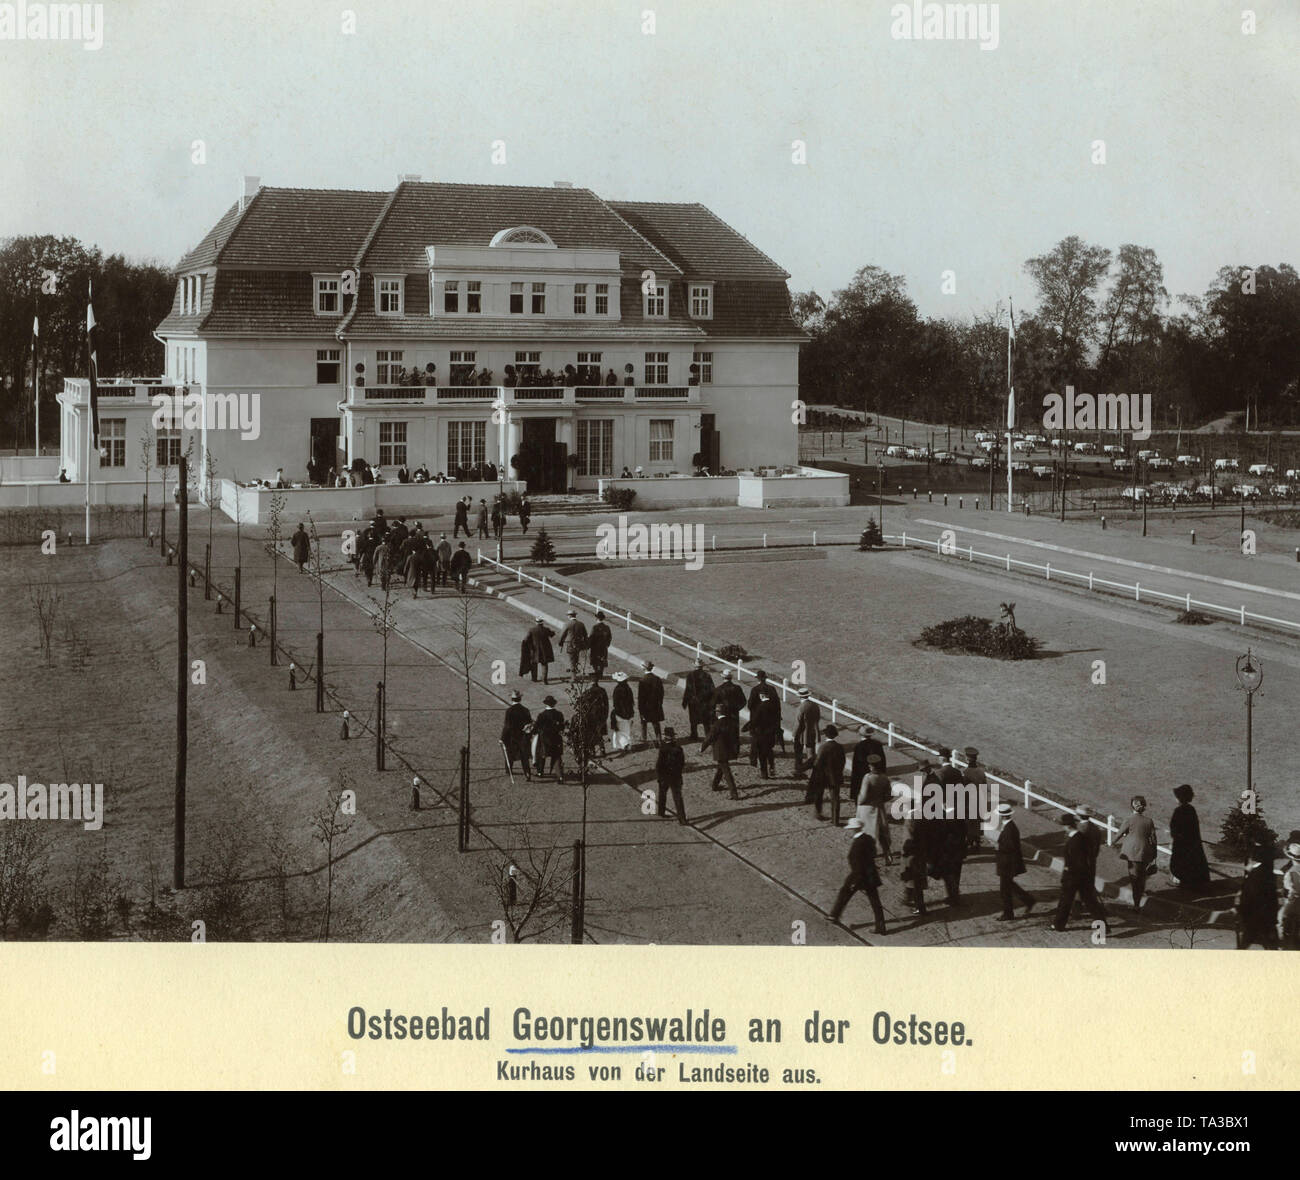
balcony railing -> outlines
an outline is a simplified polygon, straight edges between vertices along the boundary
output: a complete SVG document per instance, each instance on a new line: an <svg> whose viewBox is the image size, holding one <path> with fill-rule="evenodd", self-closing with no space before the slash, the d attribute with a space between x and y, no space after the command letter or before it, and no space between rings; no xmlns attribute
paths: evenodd
<svg viewBox="0 0 1300 1180"><path fill-rule="evenodd" d="M515 401L546 400L563 400L565 392L563 387L516 387L507 391Z"/></svg>
<svg viewBox="0 0 1300 1180"><path fill-rule="evenodd" d="M198 391L201 387L196 383L176 383L163 378L130 378L116 377L96 380L98 399L147 401L160 394L172 397ZM75 403L83 403L88 399L89 387L88 377L64 378L63 393Z"/></svg>
<svg viewBox="0 0 1300 1180"><path fill-rule="evenodd" d="M635 390L635 400L658 400L665 399L688 400L690 391L690 387L660 386L637 386Z"/></svg>
<svg viewBox="0 0 1300 1180"><path fill-rule="evenodd" d="M364 401L392 401L425 402L427 390L433 387L417 386L394 386L379 385L363 387Z"/></svg>
<svg viewBox="0 0 1300 1180"><path fill-rule="evenodd" d="M580 386L575 388L576 400L581 401L612 400L624 400L625 396L624 387L620 386Z"/></svg>
<svg viewBox="0 0 1300 1180"><path fill-rule="evenodd" d="M437 388L436 401L463 401L496 400L499 395L499 389L494 386L450 386Z"/></svg>
<svg viewBox="0 0 1300 1180"><path fill-rule="evenodd" d="M500 400L508 406L544 403L572 406L587 403L643 402L664 401L699 404L699 386L633 386L521 387L485 386L404 386L349 386L349 401L351 405L384 403L403 404L426 404L485 403Z"/></svg>

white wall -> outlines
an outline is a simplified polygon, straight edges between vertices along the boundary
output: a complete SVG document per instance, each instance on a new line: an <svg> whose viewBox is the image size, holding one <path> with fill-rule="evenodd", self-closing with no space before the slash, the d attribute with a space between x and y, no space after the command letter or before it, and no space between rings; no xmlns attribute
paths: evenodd
<svg viewBox="0 0 1300 1180"><path fill-rule="evenodd" d="M56 483L17 484L0 486L0 507L79 506L85 503L85 485L80 483ZM141 506L146 487L143 480L108 482L91 481L90 488L90 504L95 505ZM161 496L161 483L155 478L149 487L151 509L156 507ZM170 504L175 488L175 480L168 483L167 496Z"/></svg>
<svg viewBox="0 0 1300 1180"><path fill-rule="evenodd" d="M329 522L370 521L379 507L389 516L450 515L457 500L470 495L476 507L479 499L486 499L490 505L501 486L497 483L468 483L408 484L388 483L341 489L308 488L284 489L277 493L285 497L284 519L304 519L308 512L319 525ZM220 508L232 520L236 518L236 504L241 524L265 524L269 519L271 489L238 487L229 479L222 479ZM506 491L525 492L525 484L508 480L503 486Z"/></svg>

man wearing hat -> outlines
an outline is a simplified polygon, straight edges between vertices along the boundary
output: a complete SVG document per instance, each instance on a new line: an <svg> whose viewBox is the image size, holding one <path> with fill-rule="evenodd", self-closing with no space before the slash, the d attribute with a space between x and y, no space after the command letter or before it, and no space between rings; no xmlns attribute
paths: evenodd
<svg viewBox="0 0 1300 1180"><path fill-rule="evenodd" d="M821 810L824 793L829 789L838 806L838 793L843 783L843 773L846 757L844 747L837 741L838 729L831 724L823 728L823 739L816 748L804 801L812 804L817 818L826 819ZM875 849L873 840L871 847L873 857Z"/></svg>
<svg viewBox="0 0 1300 1180"><path fill-rule="evenodd" d="M531 780L529 755L530 733L532 718L530 712L521 702L521 693L516 690L510 696L511 703L506 710L500 739L506 758L508 769L512 769L515 761L521 762L526 782Z"/></svg>
<svg viewBox="0 0 1300 1180"><path fill-rule="evenodd" d="M725 778L732 800L739 797L729 761L739 754L739 738L738 721L722 704L715 706L715 717L709 732L701 744L701 753L711 748L715 765L715 771L710 788L715 791L721 790L720 784Z"/></svg>
<svg viewBox="0 0 1300 1180"><path fill-rule="evenodd" d="M1279 949L1278 934L1279 907L1276 882L1273 870L1273 848L1257 844L1251 851L1246 864L1247 871L1236 900L1237 932L1236 941L1237 949L1249 949L1255 942L1265 949Z"/></svg>
<svg viewBox="0 0 1300 1180"><path fill-rule="evenodd" d="M564 783L563 749L564 745L564 717L556 707L557 702L555 696L547 695L543 702L545 707L537 716L533 724L535 740L535 769L539 775L544 773L548 760L552 771L558 770L558 782Z"/></svg>
<svg viewBox="0 0 1300 1180"><path fill-rule="evenodd" d="M647 727L652 725L655 735L656 745L661 742L661 724L664 719L663 705L664 693L663 682L654 671L654 664L646 660L643 664L643 676L638 680L637 693L637 706L640 719L643 745L648 741Z"/></svg>
<svg viewBox="0 0 1300 1180"><path fill-rule="evenodd" d="M541 617L537 617L534 625L527 633L532 659L532 680L537 681L537 668L541 667L544 683L548 684L548 666L555 659L551 641L554 631L547 626Z"/></svg>
<svg viewBox="0 0 1300 1180"><path fill-rule="evenodd" d="M749 696L748 703L749 719L745 726L751 731L750 765L759 767L762 778L770 778L774 773L774 762L773 749L781 724L780 694L767 682L766 672L760 668L756 673L757 681Z"/></svg>
<svg viewBox="0 0 1300 1180"><path fill-rule="evenodd" d="M878 935L886 935L884 915L878 892L881 880L875 865L876 849L872 837L865 830L860 820L855 817L848 821L846 827L852 834L848 853L849 871L838 893L831 910L831 919L842 926L841 916L848 902L855 892L861 891L866 894L874 915L874 932Z"/></svg>
<svg viewBox="0 0 1300 1180"><path fill-rule="evenodd" d="M1034 898L1015 881L1015 877L1026 873L1018 827L1013 818L1013 809L1011 803L1003 802L997 806L997 814L1000 825L996 849L996 868L1003 911L996 920L1006 921L1014 919L1013 905L1018 900L1025 905L1025 917L1033 910Z"/></svg>
<svg viewBox="0 0 1300 1180"><path fill-rule="evenodd" d="M584 747L598 757L606 757L606 735L608 731L608 716L610 712L610 703L608 695L600 684L597 676L593 672L590 684L579 697L575 707L575 720L580 727Z"/></svg>
<svg viewBox="0 0 1300 1180"><path fill-rule="evenodd" d="M812 752L815 748L820 727L820 706L812 700L810 690L805 686L797 689L800 702L796 714L794 732L795 776L800 775L804 768L803 756L805 750Z"/></svg>
<svg viewBox="0 0 1300 1180"><path fill-rule="evenodd" d="M598 682L604 674L608 661L608 654L612 639L612 634L603 611L597 611L596 618L588 639L588 656L590 664Z"/></svg>
<svg viewBox="0 0 1300 1180"><path fill-rule="evenodd" d="M1108 915L1096 889L1097 864L1103 839L1101 827L1091 821L1096 812L1088 804L1082 804L1074 809L1079 819L1078 828L1083 837L1088 855L1087 873L1079 880L1077 896L1085 910L1093 917L1105 920Z"/></svg>
<svg viewBox="0 0 1300 1180"><path fill-rule="evenodd" d="M979 752L974 746L968 746L962 751L967 765L961 769L961 783L976 787L975 792L967 792L967 800L978 803L984 797L987 780L984 768L978 763ZM976 850L981 847L983 818L977 805L967 817L968 850Z"/></svg>
<svg viewBox="0 0 1300 1180"><path fill-rule="evenodd" d="M860 739L854 746L851 766L850 783L850 795L856 799L860 793L863 780L870 771L872 764L870 760L873 756L879 757L882 772L886 763L884 746L873 736L873 731L866 725L857 728Z"/></svg>
<svg viewBox="0 0 1300 1180"><path fill-rule="evenodd" d="M559 649L568 655L570 664L570 679L577 680L580 657L589 645L589 639L586 627L579 619L575 610L571 609L567 612L567 621L558 638Z"/></svg>
<svg viewBox="0 0 1300 1180"><path fill-rule="evenodd" d="M1288 838L1284 848L1288 861L1283 867L1280 881L1282 900L1278 913L1278 936L1281 949L1300 950L1300 832L1293 831Z"/></svg>
<svg viewBox="0 0 1300 1180"><path fill-rule="evenodd" d="M612 705L610 717L611 743L615 751L630 749L632 733L632 721L635 709L635 700L626 673L619 671L612 676L615 683L611 698Z"/></svg>
<svg viewBox="0 0 1300 1180"><path fill-rule="evenodd" d="M713 703L715 708L720 705L738 722L740 712L745 705L745 695L735 682L733 676L733 672L729 669L725 669L722 675L722 681L717 686L714 692Z"/></svg>
<svg viewBox="0 0 1300 1180"><path fill-rule="evenodd" d="M1067 812L1062 816L1062 822L1067 831L1064 853L1064 867L1061 877L1060 891L1057 907L1051 928L1058 932L1065 932L1072 906L1081 882L1089 873L1089 857L1086 838L1079 829L1079 820L1075 815Z"/></svg>
<svg viewBox="0 0 1300 1180"><path fill-rule="evenodd" d="M873 754L868 758L870 770L863 780L859 793L856 797L858 818L862 820L866 829L872 836L878 850L885 855L887 864L893 864L891 835L889 827L889 811L893 797L893 785L884 772L884 760L878 755Z"/></svg>
<svg viewBox="0 0 1300 1180"><path fill-rule="evenodd" d="M700 726L708 727L713 713L714 683L702 657L696 660L694 668L685 675L682 707L688 714L690 725L690 741L699 740L698 730Z"/></svg>
<svg viewBox="0 0 1300 1180"><path fill-rule="evenodd" d="M674 727L664 726L663 741L658 752L656 763L656 773L658 786L657 801L657 815L663 818L666 814L665 807L667 794L671 789L678 822L684 825L687 821L682 791L682 783L685 759L684 752L676 743Z"/></svg>

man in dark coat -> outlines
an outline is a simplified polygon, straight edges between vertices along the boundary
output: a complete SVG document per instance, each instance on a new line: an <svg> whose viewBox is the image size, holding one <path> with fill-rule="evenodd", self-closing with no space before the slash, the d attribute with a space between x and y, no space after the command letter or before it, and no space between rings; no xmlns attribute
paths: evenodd
<svg viewBox="0 0 1300 1180"><path fill-rule="evenodd" d="M682 705L688 715L691 727L690 740L699 740L698 730L700 726L708 727L713 711L714 682L705 665L704 658L698 658L694 667L685 677Z"/></svg>
<svg viewBox="0 0 1300 1180"><path fill-rule="evenodd" d="M922 797L909 788L905 788L909 798L907 817L904 824L900 878L906 885L905 900L912 908L912 913L921 916L926 914L924 895L928 879L927 839L932 821L924 819L922 813Z"/></svg>
<svg viewBox="0 0 1300 1180"><path fill-rule="evenodd" d="M960 891L961 874L966 853L966 820L957 816L955 807L947 807L943 818L930 820L932 838L929 842L931 861L929 875L944 882L947 903L956 907L961 904ZM942 776L942 769L935 773Z"/></svg>
<svg viewBox="0 0 1300 1180"><path fill-rule="evenodd" d="M838 730L834 725L828 725L823 730L823 739L816 749L804 801L812 804L818 819L826 819L821 810L824 793L828 790L836 800L843 783L843 773L846 757L844 748L837 740ZM872 841L872 854L874 857L874 841Z"/></svg>
<svg viewBox="0 0 1300 1180"><path fill-rule="evenodd" d="M1094 918L1106 920L1108 915L1096 889L1097 864L1103 840L1102 828L1091 821L1095 811L1088 805L1080 805L1075 809L1080 821L1078 827L1083 836L1088 854L1088 871L1078 882L1077 895L1083 908Z"/></svg>
<svg viewBox="0 0 1300 1180"><path fill-rule="evenodd" d="M608 695L600 685L597 677L593 675L591 685L583 691L575 706L575 720L583 727L587 737L588 749L594 751L595 755L603 758L606 754L606 744L605 739L608 732L608 716L610 709L610 703Z"/></svg>
<svg viewBox="0 0 1300 1180"><path fill-rule="evenodd" d="M747 725L751 733L751 745L750 766L758 765L762 778L771 778L774 773L774 759L773 750L781 724L781 711L780 696L777 690L767 682L765 670L759 669L756 674L758 681L750 693L748 701L749 718Z"/></svg>
<svg viewBox="0 0 1300 1180"><path fill-rule="evenodd" d="M1086 837L1079 829L1077 817L1067 812L1062 820L1067 832L1064 854L1064 868L1062 874L1058 904L1051 928L1058 932L1065 932L1074 899L1078 892L1080 881L1084 879L1090 870L1090 860Z"/></svg>
<svg viewBox="0 0 1300 1180"><path fill-rule="evenodd" d="M489 525L490 513L485 499L481 498L479 504L476 523L477 523L477 534L480 539L487 539L489 536Z"/></svg>
<svg viewBox="0 0 1300 1180"><path fill-rule="evenodd" d="M452 546L445 536L445 533L441 533L439 542L435 551L437 556L436 583L446 586L450 575L450 568L452 553Z"/></svg>
<svg viewBox="0 0 1300 1180"><path fill-rule="evenodd" d="M1249 949L1255 942L1265 949L1278 950L1280 945L1277 929L1277 916L1279 905L1277 886L1273 869L1273 849L1261 846L1253 848L1247 863L1247 872L1240 889L1236 904L1237 927L1236 936L1237 949Z"/></svg>
<svg viewBox="0 0 1300 1180"><path fill-rule="evenodd" d="M655 672L653 663L647 660L643 665L643 676L638 680L637 693L638 714L640 718L643 744L648 741L647 727L652 725L655 735L656 745L661 741L661 724L664 719L663 705L664 693L663 682Z"/></svg>
<svg viewBox="0 0 1300 1180"><path fill-rule="evenodd" d="M850 795L856 799L859 795L864 777L871 772L871 756L877 756L880 760L880 768L882 773L886 764L885 748L873 735L869 727L861 726L858 731L862 739L854 746L850 774Z"/></svg>
<svg viewBox="0 0 1300 1180"><path fill-rule="evenodd" d="M534 721L533 730L536 737L535 768L539 775L545 772L548 760L552 771L558 769L558 782L564 783L564 719L562 713L555 707L557 703L555 696L548 695L543 699L544 708Z"/></svg>
<svg viewBox="0 0 1300 1180"><path fill-rule="evenodd" d="M578 678L579 664L582 654L589 646L589 637L585 625L579 619L575 610L570 609L567 614L567 621L560 633L557 642L558 648L568 656L570 667L570 677L575 680Z"/></svg>
<svg viewBox="0 0 1300 1180"><path fill-rule="evenodd" d="M463 540L452 555L449 568L452 579L461 594L466 593L468 576L471 565L471 558L465 547Z"/></svg>
<svg viewBox="0 0 1300 1180"><path fill-rule="evenodd" d="M1015 881L1015 877L1024 874L1026 870L1018 827L1013 818L1013 807L1005 802L998 805L997 813L1002 825L997 837L996 854L996 868L1003 911L996 920L1005 921L1014 919L1014 905L1017 899L1025 905L1025 916L1030 913L1034 904L1033 898Z"/></svg>
<svg viewBox="0 0 1300 1180"><path fill-rule="evenodd" d="M499 502L494 502L490 517L494 537L498 542L502 539L506 522L506 514L503 506Z"/></svg>
<svg viewBox="0 0 1300 1180"><path fill-rule="evenodd" d="M676 744L674 728L666 726L663 732L663 741L659 749L656 762L657 791L657 815L664 818L667 793L671 791L679 824L685 824L687 820L682 791L682 783L685 760L684 751Z"/></svg>
<svg viewBox="0 0 1300 1180"><path fill-rule="evenodd" d="M508 767L512 768L515 761L521 762L526 781L531 781L529 750L532 718L528 709L522 705L520 692L516 691L511 694L511 703L506 710L500 738L507 762Z"/></svg>
<svg viewBox="0 0 1300 1180"><path fill-rule="evenodd" d="M847 829L853 833L848 855L849 871L838 893L831 910L831 919L842 926L841 916L848 902L854 893L860 891L866 894L874 915L874 932L878 935L886 935L884 914L879 895L881 879L875 865L876 848L873 839L864 829L861 821L854 817L848 821Z"/></svg>
<svg viewBox="0 0 1300 1180"><path fill-rule="evenodd" d="M548 666L555 658L550 638L556 633L547 626L539 616L528 633L532 651L532 680L537 681L537 668L541 667L544 683L548 683Z"/></svg>
<svg viewBox="0 0 1300 1180"><path fill-rule="evenodd" d="M597 611L596 620L588 637L588 658L597 681L603 676L608 663L608 654L612 639L612 634L603 611Z"/></svg>
<svg viewBox="0 0 1300 1180"><path fill-rule="evenodd" d="M527 533L531 516L531 506L526 497L521 499L518 510L518 516L523 534Z"/></svg>
<svg viewBox="0 0 1300 1180"><path fill-rule="evenodd" d="M310 538L304 526L301 522L291 539L293 558L301 573L310 556Z"/></svg>
<svg viewBox="0 0 1300 1180"><path fill-rule="evenodd" d="M721 681L714 690L713 702L715 710L719 706L724 707L728 714L738 720L741 709L745 707L746 699L742 689L737 686L733 679L733 672L729 669L723 672Z"/></svg>
<svg viewBox="0 0 1300 1180"><path fill-rule="evenodd" d="M472 536L468 526L468 501L462 498L457 500L455 507L455 512L453 540L459 537L460 531L464 530L466 537Z"/></svg>
<svg viewBox="0 0 1300 1180"><path fill-rule="evenodd" d="M701 745L701 753L711 748L715 765L715 771L710 788L715 791L721 790L720 782L725 778L730 791L730 798L735 799L739 797L729 761L739 753L739 741L738 720L721 705L717 705L713 725Z"/></svg>

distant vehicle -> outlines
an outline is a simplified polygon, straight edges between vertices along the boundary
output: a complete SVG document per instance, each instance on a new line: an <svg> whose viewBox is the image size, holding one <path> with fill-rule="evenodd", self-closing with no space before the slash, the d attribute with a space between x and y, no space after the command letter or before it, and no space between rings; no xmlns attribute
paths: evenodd
<svg viewBox="0 0 1300 1180"><path fill-rule="evenodd" d="M1285 475L1288 480L1295 480L1300 479L1300 469L1292 468L1294 469L1287 469Z"/></svg>
<svg viewBox="0 0 1300 1180"><path fill-rule="evenodd" d="M1064 440L1058 437L1050 440L1050 448L1056 450L1062 450L1065 446Z"/></svg>
<svg viewBox="0 0 1300 1180"><path fill-rule="evenodd" d="M1107 444L1103 446L1103 453L1109 455L1118 455L1122 456L1126 450L1122 445L1112 444Z"/></svg>
<svg viewBox="0 0 1300 1180"><path fill-rule="evenodd" d="M1021 460L1014 460L1011 464L1012 474L1030 472L1030 465L1027 461Z"/></svg>
<svg viewBox="0 0 1300 1180"><path fill-rule="evenodd" d="M1034 444L1026 439L1013 441L1013 449L1018 452L1027 453L1032 452L1035 448Z"/></svg>
<svg viewBox="0 0 1300 1180"><path fill-rule="evenodd" d="M1148 460L1148 466L1153 470L1167 470L1172 469L1174 465L1172 460L1155 455Z"/></svg>
<svg viewBox="0 0 1300 1180"><path fill-rule="evenodd" d="M1239 465L1238 460L1234 458L1219 458L1214 460L1214 466L1215 470L1239 470Z"/></svg>
<svg viewBox="0 0 1300 1180"><path fill-rule="evenodd" d="M1182 454L1177 456L1176 461L1178 464L1191 467L1195 465L1197 461L1195 456L1188 454Z"/></svg>
<svg viewBox="0 0 1300 1180"><path fill-rule="evenodd" d="M1041 445L1047 442L1046 436L1039 434L1028 434L1026 437L1029 441L1037 445Z"/></svg>
<svg viewBox="0 0 1300 1180"><path fill-rule="evenodd" d="M1031 470L1034 478L1040 480L1049 478L1053 472L1053 467L1050 465L1034 465Z"/></svg>
<svg viewBox="0 0 1300 1180"><path fill-rule="evenodd" d="M953 464L956 460L956 455L948 451L938 451L933 456L933 462L945 465Z"/></svg>
<svg viewBox="0 0 1300 1180"><path fill-rule="evenodd" d="M1159 452L1153 449L1144 449L1137 452L1137 458L1141 460L1148 460L1159 457Z"/></svg>
<svg viewBox="0 0 1300 1180"><path fill-rule="evenodd" d="M1261 463L1251 465L1248 469L1248 473L1255 476L1270 476L1276 474L1276 469L1272 465Z"/></svg>
<svg viewBox="0 0 1300 1180"><path fill-rule="evenodd" d="M1134 469L1134 464L1132 460L1125 458L1116 458L1112 460L1112 469L1118 472L1130 472Z"/></svg>
<svg viewBox="0 0 1300 1180"><path fill-rule="evenodd" d="M1073 447L1074 453L1087 454L1092 454L1096 453L1096 445L1090 442L1076 442Z"/></svg>
<svg viewBox="0 0 1300 1180"><path fill-rule="evenodd" d="M1233 486L1231 490L1233 495L1243 498L1257 498L1260 494L1260 490L1258 486L1250 484L1239 484Z"/></svg>
<svg viewBox="0 0 1300 1180"><path fill-rule="evenodd" d="M986 431L979 431L975 433L974 438L977 443L983 442L990 439L994 439L995 435Z"/></svg>
<svg viewBox="0 0 1300 1180"><path fill-rule="evenodd" d="M979 447L988 453L990 453L997 448L997 440L991 437L979 442Z"/></svg>
<svg viewBox="0 0 1300 1180"><path fill-rule="evenodd" d="M1196 487L1194 494L1199 498L1208 500L1213 498L1216 494L1213 486L1209 484L1201 484Z"/></svg>
<svg viewBox="0 0 1300 1180"><path fill-rule="evenodd" d="M1121 493L1121 498L1138 502L1146 499L1147 489L1140 486L1130 486L1123 489Z"/></svg>
<svg viewBox="0 0 1300 1180"><path fill-rule="evenodd" d="M1286 483L1271 484L1268 490L1270 495L1279 498L1287 498L1292 497L1293 493L1291 484Z"/></svg>
<svg viewBox="0 0 1300 1180"><path fill-rule="evenodd" d="M901 445L893 444L886 447L885 452L886 456L891 457L905 457L907 448Z"/></svg>
<svg viewBox="0 0 1300 1180"><path fill-rule="evenodd" d="M985 456L974 456L970 462L970 466L974 469L989 469L991 460Z"/></svg>

